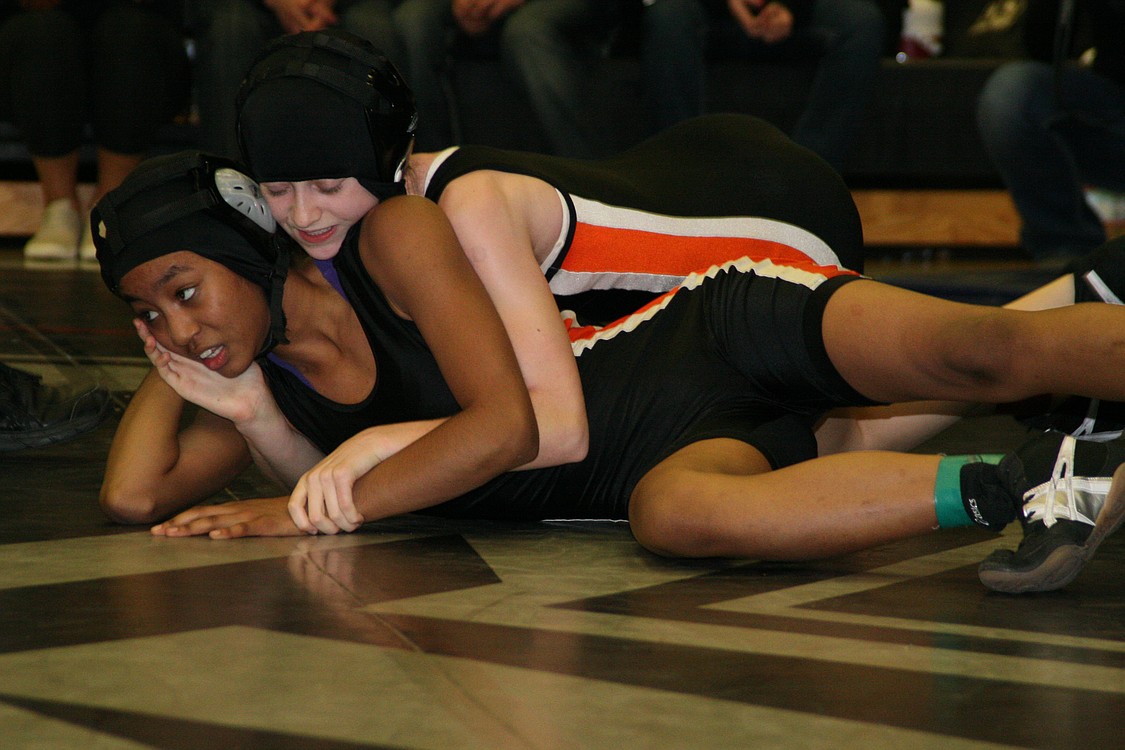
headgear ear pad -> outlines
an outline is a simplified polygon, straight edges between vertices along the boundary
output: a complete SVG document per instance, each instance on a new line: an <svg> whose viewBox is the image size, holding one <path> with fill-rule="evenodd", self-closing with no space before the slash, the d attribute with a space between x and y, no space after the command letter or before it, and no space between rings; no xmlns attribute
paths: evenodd
<svg viewBox="0 0 1125 750"><path fill-rule="evenodd" d="M120 294L120 281L129 271L146 262L180 250L189 251L219 263L265 289L271 304L272 339L284 340L284 318L280 309L281 291L288 265L288 254L274 236L275 222L257 187L236 162L198 152L185 152L145 160L118 187L104 196L91 211L91 227L104 282L113 293Z"/></svg>

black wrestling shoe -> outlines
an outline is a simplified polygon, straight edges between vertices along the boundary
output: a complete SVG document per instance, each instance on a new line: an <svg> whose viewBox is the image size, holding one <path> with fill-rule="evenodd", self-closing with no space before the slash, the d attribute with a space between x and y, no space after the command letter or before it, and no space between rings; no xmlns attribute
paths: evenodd
<svg viewBox="0 0 1125 750"><path fill-rule="evenodd" d="M42 385L41 379L37 376L0 364L0 451L10 451L40 447L68 440L88 431L100 424L110 412L110 394L103 387L94 387L77 394L66 394L55 388Z"/></svg>
<svg viewBox="0 0 1125 750"><path fill-rule="evenodd" d="M1106 243L1097 249L1073 261L1067 265L1065 270L1073 274L1075 279L1075 302L1101 302L1120 305L1125 303L1125 235Z"/></svg>
<svg viewBox="0 0 1125 750"><path fill-rule="evenodd" d="M1125 434L1125 403L1072 396L1046 413L1022 419L1023 423L1032 428L1060 431L1085 440L1104 441L1113 440ZM1075 302L1098 302L1120 305L1125 304L1125 235L1107 243L1070 263L1065 269L1074 275L1074 290Z"/></svg>
<svg viewBox="0 0 1125 750"><path fill-rule="evenodd" d="M1020 421L1029 427L1036 429L1060 431L1081 439L1102 442L1116 439L1125 434L1125 403L1071 396L1045 413L1022 417ZM1074 275L1074 302L1098 302L1120 305L1125 304L1125 235L1109 242L1068 264L1064 270Z"/></svg>
<svg viewBox="0 0 1125 750"><path fill-rule="evenodd" d="M1015 498L1022 497L1023 503L1019 517L1025 535L1016 550L996 550L979 565L978 574L982 583L990 589L1007 593L1049 591L1062 588L1075 578L1103 540L1119 527L1125 517L1125 450L1121 445L1077 440L1069 435L1052 432L1037 437L1004 458L998 466L1002 481Z"/></svg>
<svg viewBox="0 0 1125 750"><path fill-rule="evenodd" d="M1062 432L1083 440L1102 442L1114 440L1125 434L1125 403L1075 396L1071 396L1044 413L1022 418L1021 422L1030 428Z"/></svg>

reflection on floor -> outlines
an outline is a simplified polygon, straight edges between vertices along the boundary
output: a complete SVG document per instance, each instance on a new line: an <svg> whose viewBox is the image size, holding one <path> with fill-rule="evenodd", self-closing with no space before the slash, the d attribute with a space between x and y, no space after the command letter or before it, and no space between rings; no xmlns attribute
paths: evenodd
<svg viewBox="0 0 1125 750"><path fill-rule="evenodd" d="M681 563L655 558L634 544L624 524L511 525L395 519L344 537L224 542L161 539L105 521L95 503L113 423L75 442L54 448L0 455L0 745L6 748L266 748L941 747L1120 748L1125 697L1125 534L1110 539L1081 577L1064 592L1020 598L990 594L976 581L976 565L992 548L1016 544L1015 528L1001 538L968 529L814 564L770 564L741 560ZM122 402L145 369L125 313L90 270L27 270L13 251L0 251L0 357L53 380L109 382ZM1002 449L1020 440L1023 430L1006 418L972 419L931 443L937 450ZM897 279L935 284L933 264L920 276L906 263L882 267ZM270 486L252 474L227 490L230 497L250 496ZM1005 276L1015 288L1034 275L1018 268ZM954 263L941 282L958 285Z"/></svg>

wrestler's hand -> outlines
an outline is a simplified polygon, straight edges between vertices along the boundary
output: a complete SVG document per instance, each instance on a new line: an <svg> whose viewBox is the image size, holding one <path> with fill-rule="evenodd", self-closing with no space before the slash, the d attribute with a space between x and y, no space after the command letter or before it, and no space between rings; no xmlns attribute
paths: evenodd
<svg viewBox="0 0 1125 750"><path fill-rule="evenodd" d="M346 441L300 478L291 494L288 507L291 519L298 528L309 534L323 533L328 534L353 531L364 523L364 518L355 507L353 489L355 482L370 471L393 452L387 448L382 428L374 427L359 433Z"/></svg>
<svg viewBox="0 0 1125 750"><path fill-rule="evenodd" d="M144 345L144 351L162 379L182 398L238 425L243 425L269 410L273 402L260 367L255 362L242 374L234 378L228 378L210 370L201 363L168 351L156 341L143 321L135 318L134 325Z"/></svg>
<svg viewBox="0 0 1125 750"><path fill-rule="evenodd" d="M151 528L151 534L168 537L208 536L213 539L229 539L253 536L297 536L302 532L292 523L287 510L285 496L237 501L216 505L199 505L182 512L171 519Z"/></svg>

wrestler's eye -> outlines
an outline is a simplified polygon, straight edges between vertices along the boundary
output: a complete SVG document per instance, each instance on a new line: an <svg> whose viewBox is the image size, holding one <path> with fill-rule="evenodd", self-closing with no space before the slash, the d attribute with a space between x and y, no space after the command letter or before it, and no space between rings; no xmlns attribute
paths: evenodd
<svg viewBox="0 0 1125 750"><path fill-rule="evenodd" d="M157 317L158 313L153 310L145 310L137 312L137 317L141 319L143 322L148 323L152 322Z"/></svg>
<svg viewBox="0 0 1125 750"><path fill-rule="evenodd" d="M263 183L261 186L265 195L273 198L277 198L282 196L289 192L289 188L287 183Z"/></svg>
<svg viewBox="0 0 1125 750"><path fill-rule="evenodd" d="M177 298L181 301L187 301L193 298L196 292L196 287L186 287L176 292Z"/></svg>
<svg viewBox="0 0 1125 750"><path fill-rule="evenodd" d="M344 180L335 180L331 181L318 181L314 183L317 190L321 193L327 195L333 195L339 193L343 188Z"/></svg>

